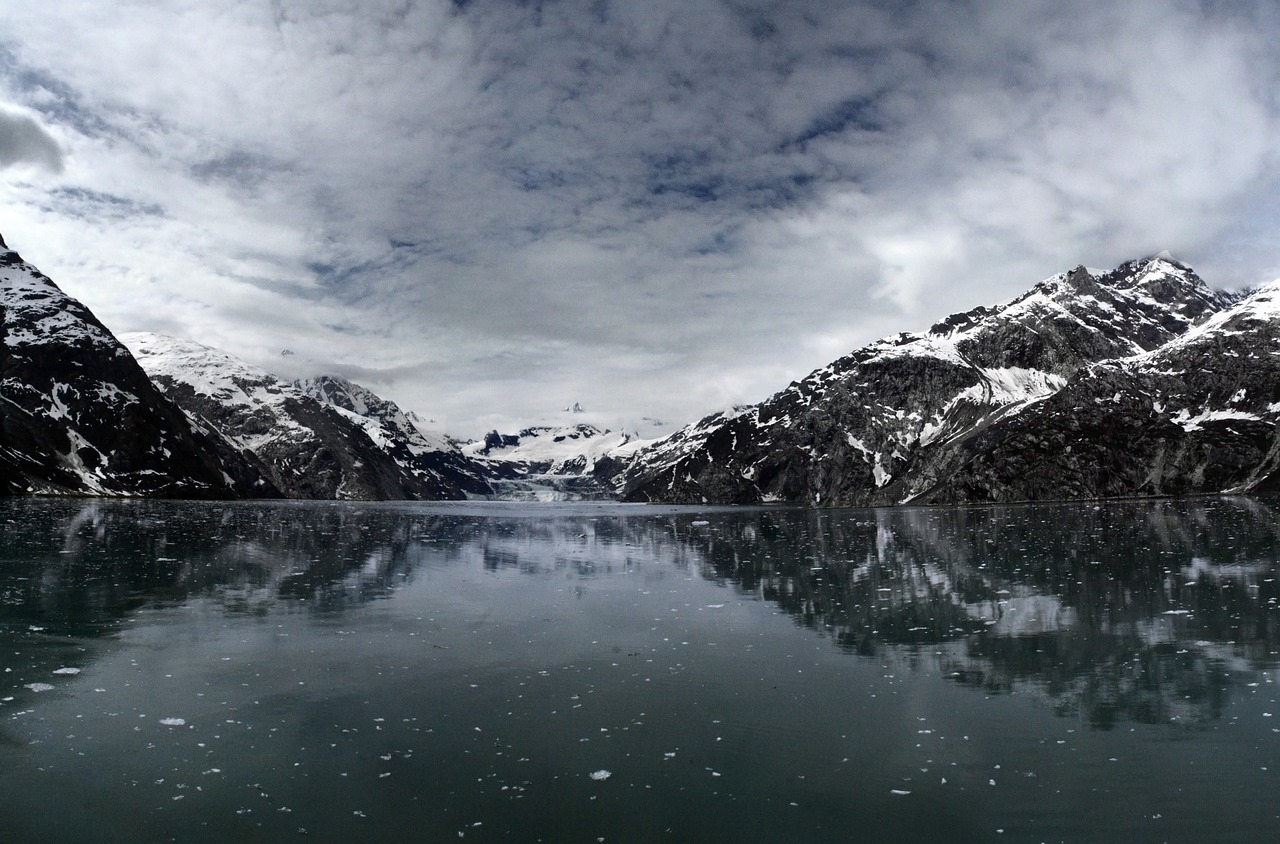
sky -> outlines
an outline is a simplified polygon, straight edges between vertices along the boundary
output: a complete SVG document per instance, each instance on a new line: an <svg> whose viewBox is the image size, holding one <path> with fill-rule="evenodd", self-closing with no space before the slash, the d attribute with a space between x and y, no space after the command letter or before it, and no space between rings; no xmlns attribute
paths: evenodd
<svg viewBox="0 0 1280 844"><path fill-rule="evenodd" d="M578 401L599 424L635 426L646 416L675 427L734 404L756 402L862 344L901 330L922 330L947 313L1013 298L1041 279L1079 265L1106 267L1167 249L1216 287L1254 286L1280 276L1280 10L1272 0L1088 2L646 0L577 2L473 0L0 0L0 235L115 331L158 331L212 345L285 377L344 374L462 438L565 417L558 411Z"/></svg>

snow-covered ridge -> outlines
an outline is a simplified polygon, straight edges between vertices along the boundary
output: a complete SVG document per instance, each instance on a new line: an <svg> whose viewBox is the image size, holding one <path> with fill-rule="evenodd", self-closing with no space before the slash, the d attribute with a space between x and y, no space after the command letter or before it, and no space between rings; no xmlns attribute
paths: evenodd
<svg viewBox="0 0 1280 844"><path fill-rule="evenodd" d="M33 345L78 347L93 346L118 355L119 345L108 330L81 304L67 295L50 279L33 266L21 260L17 253L0 251L0 298L6 307L4 341L10 352Z"/></svg>
<svg viewBox="0 0 1280 844"><path fill-rule="evenodd" d="M236 494L235 483L220 467L217 459L193 432L182 413L160 395L123 345L83 306L0 241L0 493L54 494L228 496Z"/></svg>
<svg viewBox="0 0 1280 844"><path fill-rule="evenodd" d="M388 435L398 438L416 455L434 452L458 452L458 444L446 435L420 425L416 415L403 412L396 404L381 397L363 386L337 376L322 376L294 382L304 393L348 415L370 430L370 434L389 447Z"/></svg>
<svg viewBox="0 0 1280 844"><path fill-rule="evenodd" d="M929 474L912 481L927 455L958 447L996 424L1028 412L1062 391L1075 373L1100 362L1150 354L1212 318L1238 298L1209 288L1189 267L1164 253L1104 271L1079 268L1049 277L1014 299L947 317L924 332L896 334L871 343L793 383L760 404L736 412L710 416L637 453L623 480L623 494L643 501L727 501L796 500L810 503L899 501L912 499L937 480Z"/></svg>
<svg viewBox="0 0 1280 844"><path fill-rule="evenodd" d="M271 443L286 439L309 439L312 433L286 410L285 402L299 399L303 394L297 387L228 353L191 341L154 333L131 332L118 335L150 376L164 389L178 383L226 408L233 408L246 418L255 418L257 422L225 435L239 446L256 454Z"/></svg>
<svg viewBox="0 0 1280 844"><path fill-rule="evenodd" d="M263 465L281 491L293 498L396 498L419 499L459 498L491 491L477 467L448 440L426 437L395 404L346 379L327 376L290 383L224 352L193 342L154 334L136 333L122 335L156 383L178 403L196 424L216 432L236 449L250 454Z"/></svg>
<svg viewBox="0 0 1280 844"><path fill-rule="evenodd" d="M1167 344L1142 356L1153 361L1175 354L1180 350L1203 343L1209 337L1245 333L1253 326L1280 321L1280 280L1276 280L1258 288L1230 307L1217 313Z"/></svg>

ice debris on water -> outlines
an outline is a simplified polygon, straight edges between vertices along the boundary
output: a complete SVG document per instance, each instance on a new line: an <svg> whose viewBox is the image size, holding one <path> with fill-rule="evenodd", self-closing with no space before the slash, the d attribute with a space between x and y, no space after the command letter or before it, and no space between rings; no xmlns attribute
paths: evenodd
<svg viewBox="0 0 1280 844"><path fill-rule="evenodd" d="M186 722L184 718L171 717L160 719L159 723L166 726L184 726Z"/></svg>
<svg viewBox="0 0 1280 844"><path fill-rule="evenodd" d="M25 687L34 692L43 692L51 690L55 688L53 685L46 683L36 682L34 683L26 684Z"/></svg>
<svg viewBox="0 0 1280 844"><path fill-rule="evenodd" d="M600 769L590 773L590 777L592 780L601 781L605 780L612 776L612 772L606 769Z"/></svg>
<svg viewBox="0 0 1280 844"><path fill-rule="evenodd" d="M64 667L54 670L52 673L56 675L75 675L80 673L81 669L73 667Z"/></svg>
<svg viewBox="0 0 1280 844"><path fill-rule="evenodd" d="M890 792L892 795L899 796L905 796L911 794L911 791L907 790L897 789L891 789Z"/></svg>

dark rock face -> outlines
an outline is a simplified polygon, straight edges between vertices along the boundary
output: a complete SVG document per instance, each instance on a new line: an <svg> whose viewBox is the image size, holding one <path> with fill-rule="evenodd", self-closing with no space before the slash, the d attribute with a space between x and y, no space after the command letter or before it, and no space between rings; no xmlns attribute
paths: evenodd
<svg viewBox="0 0 1280 844"><path fill-rule="evenodd" d="M206 432L194 430L182 412L158 392L125 347L80 303L70 297L0 240L0 494L136 495L161 497L220 498L271 494L275 491L251 466L235 460L225 466Z"/></svg>
<svg viewBox="0 0 1280 844"><path fill-rule="evenodd" d="M921 502L1016 500L1040 498L1086 498L1275 490L1280 484L1280 315L1280 287L1268 286L1198 328L1151 353L1126 360L1104 362L1079 372L1057 394L1017 415L991 426L963 451L923 450L914 469L927 486L913 499Z"/></svg>
<svg viewBox="0 0 1280 844"><path fill-rule="evenodd" d="M872 344L821 369L758 405L708 417L636 455L617 481L624 499L638 501L741 503L784 501L832 506L889 504L913 501L996 501L1209 491L1268 483L1275 415L1261 408L1273 401L1271 359L1246 349L1275 327L1262 308L1232 319L1251 327L1228 340L1216 317L1239 298L1211 290L1189 268L1163 255L1100 273L1080 268L1048 279L1009 303L950 316L923 334L902 334ZM1237 410L1229 424L1205 407ZM1227 395L1246 390L1231 406L1217 404Z"/></svg>
<svg viewBox="0 0 1280 844"><path fill-rule="evenodd" d="M443 436L424 434L395 403L382 398L362 386L336 376L320 376L294 383L304 393L322 404L337 410L346 418L361 426L369 436L402 470L418 480L426 492L420 497L435 499L456 499L468 496L487 496L493 491L483 476L483 468L462 454L456 443Z"/></svg>
<svg viewBox="0 0 1280 844"><path fill-rule="evenodd" d="M198 344L153 334L122 335L157 386L201 428L215 433L225 441L224 450L256 462L286 497L308 499L393 500L434 500L466 497L467 489L444 475L397 462L397 455L412 457L412 446L395 440L380 420L342 408L334 390L322 402L299 387L224 353ZM364 391L368 398L388 413L394 406ZM346 397L363 388L348 384ZM325 382L331 391L338 381Z"/></svg>

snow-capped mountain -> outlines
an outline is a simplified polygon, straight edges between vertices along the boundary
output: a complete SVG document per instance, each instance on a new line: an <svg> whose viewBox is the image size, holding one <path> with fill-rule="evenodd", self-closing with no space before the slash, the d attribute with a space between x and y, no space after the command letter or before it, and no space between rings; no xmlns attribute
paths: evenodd
<svg viewBox="0 0 1280 844"><path fill-rule="evenodd" d="M184 414L157 390L125 347L79 302L63 293L51 280L8 248L0 237L0 494L138 495L164 497L217 498L275 494L274 488L250 465L234 459L223 460L206 434L193 430Z"/></svg>
<svg viewBox="0 0 1280 844"><path fill-rule="evenodd" d="M461 446L358 384L331 376L290 383L215 349L158 335L132 333L117 340L92 314L0 241L0 494L52 494L383 499L516 498L539 500L618 497L633 501L740 503L782 501L828 506L1001 501L1280 490L1280 281L1244 296L1211 290L1190 268L1164 253L1107 271L1079 268L1047 279L1016 300L947 317L924 332L899 334L870 344L799 380L762 403L717 413L665 436L650 419L641 430L607 431L576 402L565 408L566 418Z"/></svg>
<svg viewBox="0 0 1280 844"><path fill-rule="evenodd" d="M591 498L613 498L616 494L610 482L637 450L653 439L643 439L640 432L612 431L584 423L566 425L543 425L527 427L514 434L501 434L493 430L480 441L466 444L461 448L464 454L487 469L498 497L512 499L553 500ZM580 406L578 411L566 408L566 413L580 413Z"/></svg>
<svg viewBox="0 0 1280 844"><path fill-rule="evenodd" d="M1191 458L1163 462L1172 474L1148 488L1111 475L1112 448L1123 448L1126 426L1138 420L1101 415L1092 395L1103 376L1149 360L1148 368L1175 365L1178 383L1160 382L1160 389L1181 390L1179 401L1167 400L1170 414L1186 409L1188 420L1209 420L1199 414L1232 409L1211 407L1220 375L1201 372L1225 341L1222 319L1235 326L1245 317L1228 318L1262 293L1231 309L1239 296L1209 289L1192 270L1164 253L1105 272L1082 267L1051 277L1010 302L953 315L923 333L900 334L869 345L813 373L760 404L710 416L637 453L617 482L624 498L637 501L716 502L788 501L832 506L954 500L1000 500L1222 489L1206 479L1178 483L1173 477L1195 472ZM1063 454L1074 453L1078 473L1096 472L1097 482L1059 484L1054 476ZM1240 359L1227 383L1248 380L1257 364ZM1053 446L1042 441L1046 426L1075 431L1081 443L1064 433ZM1022 432L1026 447L1015 455L1006 439L1014 431ZM1084 431L1085 420L1096 418L1099 430ZM1089 447L1090 437L1108 445ZM1248 325L1271 325L1264 317Z"/></svg>
<svg viewBox="0 0 1280 844"><path fill-rule="evenodd" d="M491 494L493 490L485 479L481 467L463 455L456 441L419 425L416 415L406 414L395 403L380 397L361 385L336 376L319 376L294 383L305 394L330 407L362 427L366 434L404 470L436 489L440 498L456 498L459 490L466 495L483 496Z"/></svg>
<svg viewBox="0 0 1280 844"><path fill-rule="evenodd" d="M426 499L465 498L467 489L427 465L431 445L424 440L406 441L409 432L395 429L403 417L395 406L354 385L339 390L338 381L311 381L307 389L326 397L322 402L295 383L285 381L225 353L196 343L144 332L121 335L157 386L199 426L218 433L232 448L257 460L286 497L324 499ZM423 457L423 466L413 464L416 457ZM382 413L385 420L366 415Z"/></svg>
<svg viewBox="0 0 1280 844"><path fill-rule="evenodd" d="M919 502L1168 495L1213 492L1277 491L1280 479L1280 282L1273 282L1155 350L1119 360L1105 361L1082 369L1058 392L1025 412L994 424L962 449L939 449L921 454L912 484L900 487L900 494Z"/></svg>

